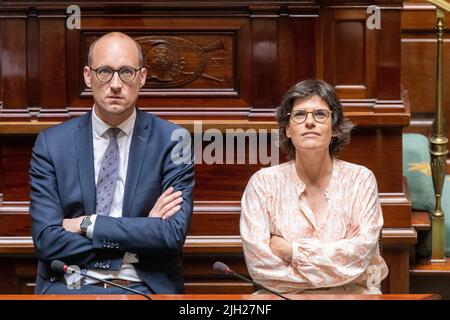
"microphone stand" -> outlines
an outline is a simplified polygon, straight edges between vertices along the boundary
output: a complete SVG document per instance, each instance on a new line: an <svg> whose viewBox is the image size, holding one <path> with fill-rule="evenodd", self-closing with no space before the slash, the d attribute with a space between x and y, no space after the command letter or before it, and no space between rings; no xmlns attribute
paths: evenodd
<svg viewBox="0 0 450 320"><path fill-rule="evenodd" d="M250 280L236 273L232 270L230 269L228 272L232 274L238 278L245 281L253 284L257 286L258 288L269 291L269 292L278 296L284 299L285 300L291 300L291 299L280 294L275 291L264 286L255 281Z"/></svg>

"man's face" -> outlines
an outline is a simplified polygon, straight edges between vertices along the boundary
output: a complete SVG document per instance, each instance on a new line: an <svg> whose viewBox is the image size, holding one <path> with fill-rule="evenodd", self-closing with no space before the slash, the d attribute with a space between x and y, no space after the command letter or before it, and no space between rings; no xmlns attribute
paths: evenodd
<svg viewBox="0 0 450 320"><path fill-rule="evenodd" d="M84 67L84 78L87 86L92 89L95 105L96 114L104 121L113 126L122 122L128 118L133 112L134 106L139 94L139 89L145 84L146 76L146 69L140 67L138 59L138 52L135 43L130 39L123 36L108 36L99 40L93 48L91 69L87 66ZM118 72L114 72L111 80L106 82L100 80L92 69L96 69L100 67L108 67L114 70L118 70L124 67L131 67L138 70L134 79L130 81L123 81L119 76Z"/></svg>

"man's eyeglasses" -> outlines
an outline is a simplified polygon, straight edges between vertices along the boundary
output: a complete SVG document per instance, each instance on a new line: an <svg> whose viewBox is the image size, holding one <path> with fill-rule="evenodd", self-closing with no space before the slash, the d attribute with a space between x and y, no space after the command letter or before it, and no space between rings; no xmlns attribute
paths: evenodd
<svg viewBox="0 0 450 320"><path fill-rule="evenodd" d="M295 122L299 124L303 123L306 119L310 112L313 116L314 120L319 123L322 123L326 121L332 112L332 111L325 109L316 109L312 111L302 110L297 110L292 113L287 113L292 119Z"/></svg>
<svg viewBox="0 0 450 320"><path fill-rule="evenodd" d="M124 82L130 82L134 80L138 71L139 71L143 68L142 67L137 69L129 66L124 66L117 70L111 68L111 67L106 66L102 66L95 69L94 69L90 67L90 71L91 70L95 73L98 80L105 83L110 81L113 77L115 72L117 72L119 76L120 79Z"/></svg>

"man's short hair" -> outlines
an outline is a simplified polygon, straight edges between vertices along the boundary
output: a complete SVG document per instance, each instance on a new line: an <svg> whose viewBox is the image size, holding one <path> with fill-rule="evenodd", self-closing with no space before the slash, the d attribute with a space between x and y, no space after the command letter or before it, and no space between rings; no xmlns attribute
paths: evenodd
<svg viewBox="0 0 450 320"><path fill-rule="evenodd" d="M101 39L105 37L109 37L115 35L119 35L122 37L126 37L132 40L135 44L137 49L138 55L138 60L139 66L137 67L142 67L143 65L143 56L142 49L139 43L129 36L123 33L119 32L113 32L106 34L99 38L93 41L91 45L90 46L88 56L88 66L92 68L93 56L93 50L97 42Z"/></svg>

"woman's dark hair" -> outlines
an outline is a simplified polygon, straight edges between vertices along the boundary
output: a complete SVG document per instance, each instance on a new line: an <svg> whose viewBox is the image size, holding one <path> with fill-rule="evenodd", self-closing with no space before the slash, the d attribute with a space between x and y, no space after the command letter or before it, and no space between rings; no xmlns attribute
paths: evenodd
<svg viewBox="0 0 450 320"><path fill-rule="evenodd" d="M276 117L278 122L280 145L282 149L286 154L289 159L295 159L295 148L290 138L287 137L286 130L289 126L290 122L290 116L288 115L292 110L294 102L298 99L308 98L314 96L319 96L329 107L332 112L332 130L334 135L329 146L329 152L332 157L336 157L341 149L350 142L350 135L353 125L348 119L344 118L342 105L333 87L321 80L308 79L298 83L288 90L283 97L281 104L277 109Z"/></svg>

